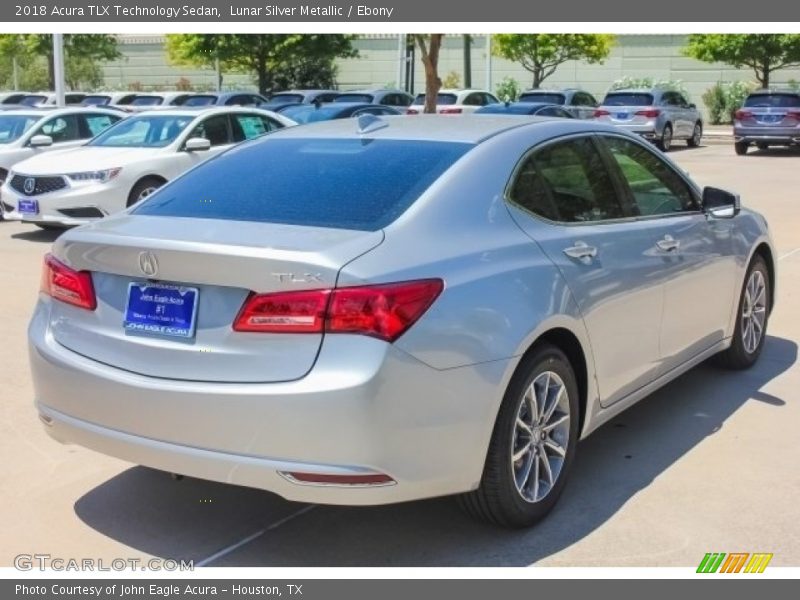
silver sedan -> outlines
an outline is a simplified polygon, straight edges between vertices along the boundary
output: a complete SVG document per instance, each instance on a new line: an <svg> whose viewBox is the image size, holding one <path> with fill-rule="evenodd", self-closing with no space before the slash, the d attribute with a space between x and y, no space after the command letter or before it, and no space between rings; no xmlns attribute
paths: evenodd
<svg viewBox="0 0 800 600"><path fill-rule="evenodd" d="M749 368L761 354L775 290L775 254L763 217L740 207L737 196L716 188L699 189L678 167L640 138L613 127L587 121L522 117L369 116L282 130L237 147L179 177L126 212L62 234L45 260L42 289L29 329L30 357L39 416L52 438L167 471L265 489L297 502L369 505L456 494L469 513L505 526L530 526L549 512L564 488L581 439L648 394L709 357L730 368Z"/></svg>

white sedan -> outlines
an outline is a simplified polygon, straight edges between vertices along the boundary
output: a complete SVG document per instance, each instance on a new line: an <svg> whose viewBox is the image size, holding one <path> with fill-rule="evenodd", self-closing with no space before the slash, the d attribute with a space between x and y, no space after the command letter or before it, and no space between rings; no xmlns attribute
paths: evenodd
<svg viewBox="0 0 800 600"><path fill-rule="evenodd" d="M145 112L124 120L81 147L44 157L35 157L17 164L1 189L6 219L31 222L43 228L54 228L84 224L124 209L143 199L166 183L192 167L222 152L237 143L295 123L283 116L256 108L220 107L207 109L180 109Z"/></svg>
<svg viewBox="0 0 800 600"><path fill-rule="evenodd" d="M9 171L18 162L41 154L82 145L87 141L124 117L120 112L96 107L75 107L50 110L31 107L0 112L0 185L6 179Z"/></svg>
<svg viewBox="0 0 800 600"><path fill-rule="evenodd" d="M437 95L436 113L441 114L460 114L471 113L483 106L500 102L493 94L483 90L473 89L440 89ZM425 94L421 93L417 95L411 106L406 110L406 114L419 114L424 112Z"/></svg>

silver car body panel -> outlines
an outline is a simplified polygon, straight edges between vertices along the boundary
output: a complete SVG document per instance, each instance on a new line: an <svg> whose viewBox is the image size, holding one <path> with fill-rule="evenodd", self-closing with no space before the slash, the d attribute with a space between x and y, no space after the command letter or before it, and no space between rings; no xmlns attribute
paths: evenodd
<svg viewBox="0 0 800 600"><path fill-rule="evenodd" d="M608 93L598 109L609 114L594 118L599 122L611 124L627 131L641 135L647 139L656 139L660 138L667 124L671 125L674 139L688 139L692 137L696 123L703 124L702 114L699 109L685 102L685 98L681 95L685 105L669 105L664 98L665 94L674 93L670 90L652 89L620 89ZM653 97L652 103L647 105L626 105L606 104L609 97L624 94L648 95ZM635 114L649 109L657 110L659 115L654 117Z"/></svg>
<svg viewBox="0 0 800 600"><path fill-rule="evenodd" d="M465 141L476 144L427 189L411 207L382 231L362 232L245 222L146 217L124 213L63 234L54 247L55 256L72 267L94 271L99 307L93 317L42 295L29 328L30 354L37 405L50 435L134 462L189 475L267 489L292 500L340 504L379 504L460 492L477 488L496 415L506 389L523 355L541 337L557 331L576 339L586 361L584 437L618 412L730 343L738 294L750 258L760 243L773 251L763 217L745 210L730 220L698 212L666 217L568 225L549 223L509 203L504 192L522 156L548 141L576 135L622 135L646 147L637 137L597 123L525 117L420 117L388 117L389 126L371 131L368 138ZM328 334L300 343L270 334L243 334L230 331L231 312L247 292L382 283L440 277L446 287L428 311L395 343L349 334ZM123 280L139 277L137 255L145 249L159 257L159 278L218 289L218 308L199 326L197 344L126 339L121 332L119 308ZM291 470L321 473L387 473L397 484L377 487L301 485L278 472ZM350 121L332 121L275 132L270 138L362 137ZM600 249L597 260L587 267L564 257L563 248L588 239ZM656 254L655 245L667 232L683 242L675 258ZM270 276L276 269L319 273L320 281L288 281ZM211 352L197 352L206 342Z"/></svg>

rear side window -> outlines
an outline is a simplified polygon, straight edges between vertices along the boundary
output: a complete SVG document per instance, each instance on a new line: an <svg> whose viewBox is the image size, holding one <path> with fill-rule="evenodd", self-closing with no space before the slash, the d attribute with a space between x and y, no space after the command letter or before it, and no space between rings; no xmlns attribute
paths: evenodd
<svg viewBox="0 0 800 600"><path fill-rule="evenodd" d="M348 102L367 103L371 103L373 100L373 96L369 94L341 94L334 99L334 102Z"/></svg>
<svg viewBox="0 0 800 600"><path fill-rule="evenodd" d="M441 93L437 95L437 105L449 105L456 104L457 100L457 96L455 94L445 93ZM413 103L415 105L424 105L425 101L425 94L418 94Z"/></svg>
<svg viewBox="0 0 800 600"><path fill-rule="evenodd" d="M745 101L744 106L749 107L765 107L788 108L796 108L800 107L800 94L761 94L757 95L750 95Z"/></svg>
<svg viewBox="0 0 800 600"><path fill-rule="evenodd" d="M533 213L553 221L569 223L593 222L621 218L625 216L612 181L601 155L592 141L588 137L550 144L527 157L518 171L509 191L509 199Z"/></svg>
<svg viewBox="0 0 800 600"><path fill-rule="evenodd" d="M148 215L236 220L374 231L391 223L407 210L428 187L473 146L469 144L375 139L315 139L277 138L271 137L257 142L247 143L201 165L153 195L135 210L136 214Z"/></svg>
<svg viewBox="0 0 800 600"><path fill-rule="evenodd" d="M653 95L644 93L621 93L619 94L608 94L603 101L603 105L608 106L651 106L654 101Z"/></svg>
<svg viewBox="0 0 800 600"><path fill-rule="evenodd" d="M90 136L93 137L97 135L119 120L119 118L108 115L96 114L87 114L82 116L89 131Z"/></svg>

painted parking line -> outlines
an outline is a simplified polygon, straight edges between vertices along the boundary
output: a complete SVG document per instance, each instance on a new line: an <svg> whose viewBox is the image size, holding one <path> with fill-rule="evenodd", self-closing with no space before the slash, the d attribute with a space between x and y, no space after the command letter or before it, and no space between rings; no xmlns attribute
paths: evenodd
<svg viewBox="0 0 800 600"><path fill-rule="evenodd" d="M199 561L195 562L195 567L203 567L229 554L247 544L261 537L268 532L276 529L287 522L308 512L316 507L316 505L309 505L271 524L222 549L208 557Z"/></svg>
<svg viewBox="0 0 800 600"><path fill-rule="evenodd" d="M788 257L800 252L800 247L798 247L791 251L780 256L778 260L781 260Z"/></svg>

